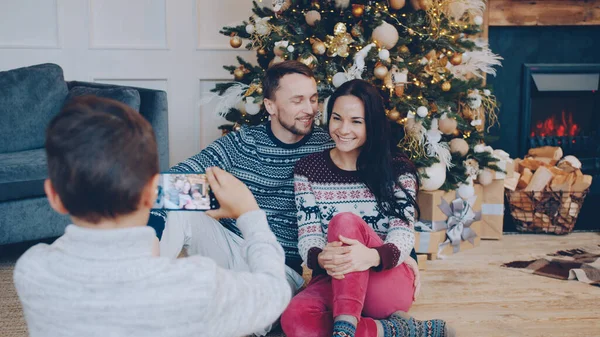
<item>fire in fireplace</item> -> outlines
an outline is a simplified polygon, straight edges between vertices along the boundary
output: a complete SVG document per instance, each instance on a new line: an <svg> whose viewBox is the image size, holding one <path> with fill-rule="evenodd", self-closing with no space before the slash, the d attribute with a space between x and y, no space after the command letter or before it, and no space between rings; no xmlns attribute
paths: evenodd
<svg viewBox="0 0 600 337"><path fill-rule="evenodd" d="M562 110L560 117L553 115L543 120L536 121L532 128L531 137L540 136L544 137L551 136L557 136L561 137L565 136L569 136L573 137L578 135L581 129L581 127L575 121L574 123L573 113Z"/></svg>

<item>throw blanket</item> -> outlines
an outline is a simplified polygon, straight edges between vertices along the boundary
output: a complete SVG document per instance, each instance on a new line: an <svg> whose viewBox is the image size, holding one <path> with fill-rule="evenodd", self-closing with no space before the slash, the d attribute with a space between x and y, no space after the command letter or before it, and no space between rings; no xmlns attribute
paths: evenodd
<svg viewBox="0 0 600 337"><path fill-rule="evenodd" d="M591 285L600 286L600 245L597 246L580 248L564 251L559 251L536 260L524 261L515 261L501 265L504 267L518 269L530 273L563 280L570 280L574 279Z"/></svg>

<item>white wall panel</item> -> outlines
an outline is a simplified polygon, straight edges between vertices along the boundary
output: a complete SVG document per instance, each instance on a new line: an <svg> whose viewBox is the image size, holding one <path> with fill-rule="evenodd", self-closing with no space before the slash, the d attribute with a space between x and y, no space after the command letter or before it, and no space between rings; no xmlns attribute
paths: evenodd
<svg viewBox="0 0 600 337"><path fill-rule="evenodd" d="M90 48L127 49L167 49L166 0L90 0L89 6L90 14Z"/></svg>
<svg viewBox="0 0 600 337"><path fill-rule="evenodd" d="M60 43L58 21L57 0L0 0L0 48L59 48Z"/></svg>
<svg viewBox="0 0 600 337"><path fill-rule="evenodd" d="M229 26L234 26L248 20L251 15L252 1L228 0L209 1L203 0L196 0L195 2L197 49L202 50L235 50L229 46L229 37L220 34L219 31L222 27ZM243 45L239 50L245 50L246 40ZM266 0L262 2L271 2Z"/></svg>

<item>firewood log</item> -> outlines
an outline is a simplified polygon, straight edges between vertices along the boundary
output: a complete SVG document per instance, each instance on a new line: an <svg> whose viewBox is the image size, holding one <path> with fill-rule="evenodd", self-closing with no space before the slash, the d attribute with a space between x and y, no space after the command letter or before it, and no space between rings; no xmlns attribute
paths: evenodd
<svg viewBox="0 0 600 337"><path fill-rule="evenodd" d="M508 177L504 179L504 187L509 190L514 191L515 191L519 182L520 176L521 176L518 172L514 172L513 176L512 177Z"/></svg>
<svg viewBox="0 0 600 337"><path fill-rule="evenodd" d="M548 166L554 166L558 161L558 160L551 158L534 156L533 157L529 157L539 162L543 163Z"/></svg>
<svg viewBox="0 0 600 337"><path fill-rule="evenodd" d="M561 169L569 173L573 172L579 169L581 169L582 164L581 163L575 156L569 155L570 156L565 156L563 159L558 162L557 166Z"/></svg>
<svg viewBox="0 0 600 337"><path fill-rule="evenodd" d="M521 161L519 165L525 168L529 169L533 172L537 170L540 166L545 166L550 164L543 163L545 162L538 160L532 157L528 157Z"/></svg>
<svg viewBox="0 0 600 337"><path fill-rule="evenodd" d="M549 158L555 160L555 162L559 160L563 157L563 152L561 148L560 147L542 146L544 147L533 148L528 150L528 155L535 157L542 157Z"/></svg>
<svg viewBox="0 0 600 337"><path fill-rule="evenodd" d="M556 192L557 191L570 192L575 178L574 175L569 174L565 175L564 174L562 175L555 175L550 185L551 190Z"/></svg>
<svg viewBox="0 0 600 337"><path fill-rule="evenodd" d="M535 172L532 177L530 182L524 190L525 191L543 191L548 184L549 184L553 177L552 172L547 168L541 165Z"/></svg>
<svg viewBox="0 0 600 337"><path fill-rule="evenodd" d="M571 190L574 192L582 192L589 188L592 182L592 176L588 175L583 175L581 176L577 176L575 181L572 186Z"/></svg>
<svg viewBox="0 0 600 337"><path fill-rule="evenodd" d="M518 182L517 188L519 189L523 189L527 187L531 180L533 175L532 171L528 168L524 168L522 173Z"/></svg>
<svg viewBox="0 0 600 337"><path fill-rule="evenodd" d="M513 160L513 164L514 172L522 173L522 171L523 167L520 164L520 163L522 160L523 159L517 158Z"/></svg>

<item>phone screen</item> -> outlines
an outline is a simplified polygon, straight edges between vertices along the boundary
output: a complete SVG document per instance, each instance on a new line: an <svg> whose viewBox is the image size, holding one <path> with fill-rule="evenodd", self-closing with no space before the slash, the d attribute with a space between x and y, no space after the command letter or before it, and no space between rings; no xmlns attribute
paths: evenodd
<svg viewBox="0 0 600 337"><path fill-rule="evenodd" d="M214 207L215 201L210 190L205 174L195 173L162 173L159 178L158 191L158 195L153 209L179 210L200 211L208 210Z"/></svg>

